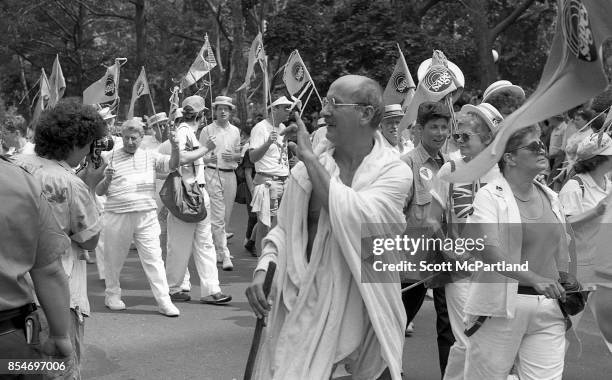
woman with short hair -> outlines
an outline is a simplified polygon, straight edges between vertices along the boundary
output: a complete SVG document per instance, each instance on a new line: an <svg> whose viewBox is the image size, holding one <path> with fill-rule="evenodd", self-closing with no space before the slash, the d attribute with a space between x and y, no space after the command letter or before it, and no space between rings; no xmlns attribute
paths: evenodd
<svg viewBox="0 0 612 380"><path fill-rule="evenodd" d="M473 214L468 217L466 229L470 230L468 235L484 239L484 248L480 253L483 262L491 264L512 264L492 271L474 271L464 311L469 322L467 333L470 337L467 351L465 379L505 380L517 358L516 369L520 379L561 379L564 366L565 342L565 320L557 300L565 298L565 290L559 282L559 270L567 271L569 256L564 220L556 193L535 181L535 177L549 165L544 144L540 141L538 128L530 126L516 132L509 139L499 165L503 176L479 190L475 197ZM527 262L527 271L517 266Z"/></svg>

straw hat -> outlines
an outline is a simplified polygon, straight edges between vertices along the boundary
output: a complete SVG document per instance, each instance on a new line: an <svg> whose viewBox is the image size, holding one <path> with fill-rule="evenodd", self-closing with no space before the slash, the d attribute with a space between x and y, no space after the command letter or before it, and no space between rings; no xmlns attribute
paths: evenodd
<svg viewBox="0 0 612 380"><path fill-rule="evenodd" d="M154 115L148 118L147 122L150 128L157 124L168 121L169 119L166 114L165 112L161 112Z"/></svg>
<svg viewBox="0 0 612 380"><path fill-rule="evenodd" d="M393 104L389 105L384 106L384 112L383 119L385 119L395 117L403 117L404 113L400 104Z"/></svg>
<svg viewBox="0 0 612 380"><path fill-rule="evenodd" d="M233 104L232 99L231 97L223 96L217 96L212 104L213 107L215 107L219 105L225 105L231 108L231 109L235 109L235 105Z"/></svg>
<svg viewBox="0 0 612 380"><path fill-rule="evenodd" d="M100 109L98 112L101 117L105 120L116 118L116 115L113 115L111 111L110 107L107 107Z"/></svg>
<svg viewBox="0 0 612 380"><path fill-rule="evenodd" d="M200 96L196 95L192 95L184 99L182 103L182 107L184 110L187 106L188 107L192 108L193 112L200 112L207 109L204 99Z"/></svg>
<svg viewBox="0 0 612 380"><path fill-rule="evenodd" d="M461 109L461 113L472 113L476 114L482 118L485 122L494 135L499 129L500 124L503 120L503 117L500 113L495 107L488 103L482 103L476 106L469 104L464 105Z"/></svg>
<svg viewBox="0 0 612 380"><path fill-rule="evenodd" d="M506 91L516 95L520 97L525 97L525 93L523 89L507 80L500 80L495 82L488 86L483 95L483 102L486 102L488 98L490 98L493 94L498 93L502 91Z"/></svg>
<svg viewBox="0 0 612 380"><path fill-rule="evenodd" d="M605 133L594 133L589 136L579 143L577 150L577 161L583 161L599 155L606 156L612 156L612 138Z"/></svg>

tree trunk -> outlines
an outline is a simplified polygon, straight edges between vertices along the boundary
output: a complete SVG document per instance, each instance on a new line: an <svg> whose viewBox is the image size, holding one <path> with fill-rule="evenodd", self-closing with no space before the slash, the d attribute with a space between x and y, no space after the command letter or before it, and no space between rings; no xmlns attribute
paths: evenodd
<svg viewBox="0 0 612 380"><path fill-rule="evenodd" d="M488 23L488 16L486 7L486 3L479 0L467 0L469 7L468 12L472 21L473 31L473 38L476 44L480 76L479 81L479 89L484 90L491 83L497 79L497 68L493 60L492 51L493 38Z"/></svg>
<svg viewBox="0 0 612 380"><path fill-rule="evenodd" d="M146 54L146 28L145 5L145 0L134 0L135 10L135 14L134 18L136 37L136 54L135 63L137 76L141 72L141 67L145 66ZM154 111L150 105L150 100L144 97L152 96L152 94L143 96L136 102L134 115L145 115L147 108L151 108L149 115Z"/></svg>
<svg viewBox="0 0 612 380"><path fill-rule="evenodd" d="M74 50L76 57L77 62L76 73L76 87L78 91L78 95L81 96L84 90L84 68L82 47L83 35L83 25L85 21L86 15L86 10L83 4L79 2L78 20L75 24L75 33Z"/></svg>
<svg viewBox="0 0 612 380"><path fill-rule="evenodd" d="M232 56L229 78L233 83L228 83L228 88L235 88L239 87L243 80L246 72L246 66L244 50L244 37L245 21L242 12L242 4L241 0L231 0L231 10L233 22L233 49ZM236 116L240 119L241 125L239 126L242 130L246 124L247 114L247 91L243 90L236 93Z"/></svg>
<svg viewBox="0 0 612 380"><path fill-rule="evenodd" d="M20 79L21 83L24 88L25 98L27 102L27 107L24 108L27 109L28 115L28 119L31 118L31 110L30 106L31 104L31 100L29 95L29 91L25 74L24 62L21 56L17 55L18 60L20 69Z"/></svg>

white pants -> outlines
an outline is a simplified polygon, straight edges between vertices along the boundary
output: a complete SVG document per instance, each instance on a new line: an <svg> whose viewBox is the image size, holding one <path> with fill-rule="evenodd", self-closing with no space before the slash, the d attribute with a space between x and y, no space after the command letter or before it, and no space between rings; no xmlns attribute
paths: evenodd
<svg viewBox="0 0 612 380"><path fill-rule="evenodd" d="M445 291L447 308L452 331L455 338L455 342L451 347L443 379L447 380L464 379L465 362L467 346L469 343L469 338L464 334L465 326L464 317L465 315L463 311L470 286L470 279L463 279L459 281L451 283L445 285Z"/></svg>
<svg viewBox="0 0 612 380"><path fill-rule="evenodd" d="M105 273L104 246L105 217L106 213L102 213L102 228L100 232L98 243L96 247L94 253L95 251L96 264L100 280L105 280Z"/></svg>
<svg viewBox="0 0 612 380"><path fill-rule="evenodd" d="M216 255L213 243L211 231L210 214L202 222L194 223L186 223L168 213L167 226L167 246L166 269L169 288L171 294L179 292L189 283L189 278L186 276L189 258L193 254L196 267L200 279L201 293L201 298L220 292L218 272L216 265ZM203 191L205 204L209 210L210 204L208 195Z"/></svg>
<svg viewBox="0 0 612 380"><path fill-rule="evenodd" d="M158 304L170 302L169 291L162 255L159 236L161 233L156 210L140 212L120 213L105 212L105 223L104 249L106 284L106 297L121 297L120 279L120 273L129 250L133 238L144 270L155 298Z"/></svg>
<svg viewBox="0 0 612 380"><path fill-rule="evenodd" d="M207 191L210 197L210 221L212 228L213 240L217 254L222 257L229 257L230 253L227 247L226 232L226 226L229 226L229 222L235 199L237 185L235 172L225 172L206 167L205 174Z"/></svg>
<svg viewBox="0 0 612 380"><path fill-rule="evenodd" d="M506 380L516 358L516 369L521 380L544 380L561 379L564 367L565 344L565 323L557 300L548 299L543 296L518 294L516 304L515 317L511 319L499 317L488 318L478 330L469 339L467 350L465 378L472 380Z"/></svg>

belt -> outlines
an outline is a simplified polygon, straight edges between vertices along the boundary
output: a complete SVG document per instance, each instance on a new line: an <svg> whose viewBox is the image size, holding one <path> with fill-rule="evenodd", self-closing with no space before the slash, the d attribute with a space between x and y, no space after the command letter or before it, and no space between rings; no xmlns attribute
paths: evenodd
<svg viewBox="0 0 612 380"><path fill-rule="evenodd" d="M265 173L261 172L257 172L256 174L257 174L270 178L274 180L279 180L284 181L289 177L287 176L278 176Z"/></svg>
<svg viewBox="0 0 612 380"><path fill-rule="evenodd" d="M527 286L523 286L519 285L518 288L518 294L529 295L541 295L541 293L537 292L533 287Z"/></svg>
<svg viewBox="0 0 612 380"><path fill-rule="evenodd" d="M15 318L6 320L0 322L0 335L9 332L13 330L17 330L25 328L24 327L22 323L20 327L20 325L14 320L18 318Z"/></svg>
<svg viewBox="0 0 612 380"><path fill-rule="evenodd" d="M209 169L218 170L222 172L234 172L234 169L224 169L212 166L208 166L205 168Z"/></svg>

